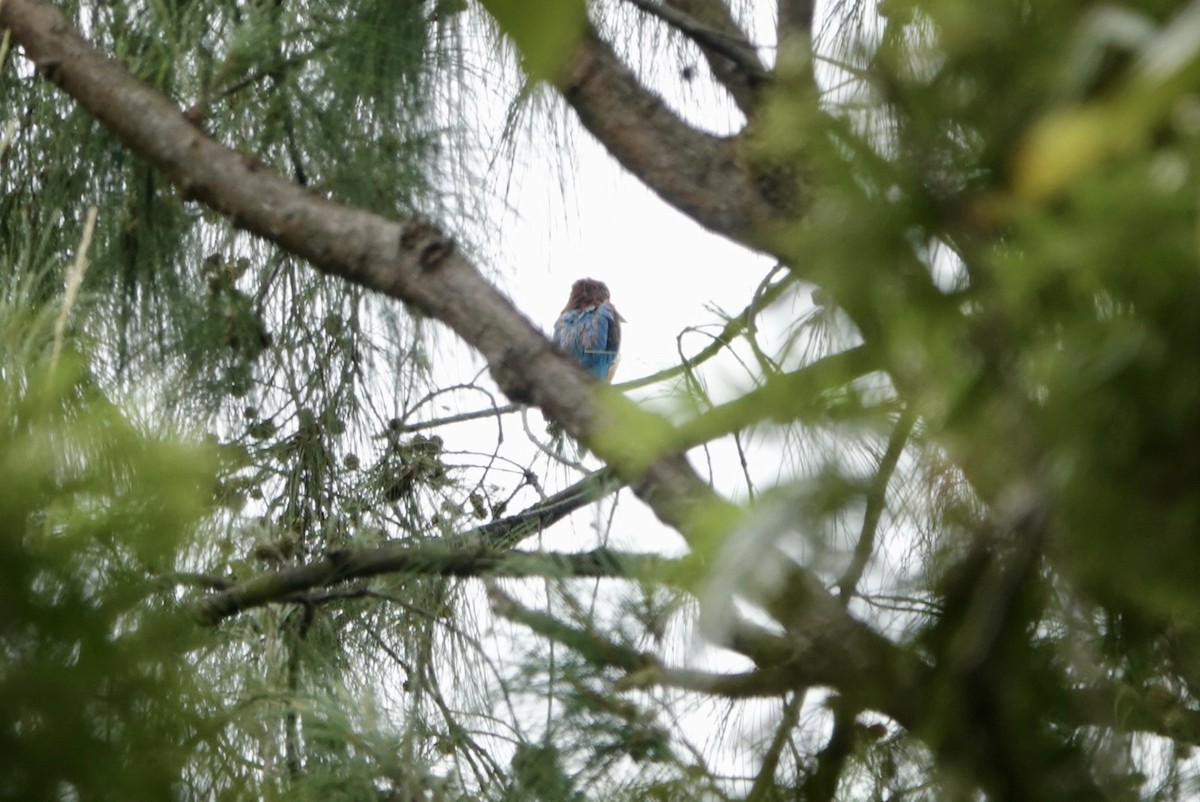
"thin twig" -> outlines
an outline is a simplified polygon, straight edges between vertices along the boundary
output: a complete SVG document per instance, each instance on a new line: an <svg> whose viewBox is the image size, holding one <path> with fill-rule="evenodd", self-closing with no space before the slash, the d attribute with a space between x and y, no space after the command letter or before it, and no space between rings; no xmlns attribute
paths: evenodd
<svg viewBox="0 0 1200 802"><path fill-rule="evenodd" d="M783 748L791 739L800 717L800 712L807 694L807 689L801 688L785 703L782 715L771 744L762 760L762 765L751 789L746 798L746 802L764 802L778 797L778 790L775 778Z"/></svg>
<svg viewBox="0 0 1200 802"><path fill-rule="evenodd" d="M866 506L861 531L850 563L837 583L838 595L844 605L848 602L862 576L874 548L879 522L886 503L886 491L915 422L915 415L907 408L901 414L892 432L876 473L866 494Z"/></svg>
<svg viewBox="0 0 1200 802"><path fill-rule="evenodd" d="M489 600L496 615L523 625L545 638L564 645L592 666L619 668L626 674L615 683L614 690L624 691L656 686L677 688L732 698L747 698L777 695L791 687L791 672L770 670L761 670L732 674L720 674L688 669L677 669L666 666L655 655L606 639L597 632L576 628L549 614L530 609L502 590L496 582L487 582Z"/></svg>

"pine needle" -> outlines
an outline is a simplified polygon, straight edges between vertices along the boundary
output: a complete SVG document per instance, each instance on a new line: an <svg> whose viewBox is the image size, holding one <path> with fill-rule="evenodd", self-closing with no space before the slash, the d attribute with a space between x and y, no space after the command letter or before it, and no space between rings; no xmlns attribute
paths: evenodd
<svg viewBox="0 0 1200 802"><path fill-rule="evenodd" d="M98 213L97 207L93 206L89 208L76 258L66 276L63 306L56 321L51 363L52 370L57 364L69 315L76 301L88 263L86 255L93 235Z"/></svg>

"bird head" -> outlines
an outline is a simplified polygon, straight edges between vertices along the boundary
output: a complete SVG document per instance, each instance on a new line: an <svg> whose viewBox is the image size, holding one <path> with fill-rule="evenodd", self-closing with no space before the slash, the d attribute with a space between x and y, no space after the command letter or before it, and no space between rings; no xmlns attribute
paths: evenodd
<svg viewBox="0 0 1200 802"><path fill-rule="evenodd" d="M566 310L590 308L610 300L609 290L603 282L593 279L587 278L576 281L572 287Z"/></svg>

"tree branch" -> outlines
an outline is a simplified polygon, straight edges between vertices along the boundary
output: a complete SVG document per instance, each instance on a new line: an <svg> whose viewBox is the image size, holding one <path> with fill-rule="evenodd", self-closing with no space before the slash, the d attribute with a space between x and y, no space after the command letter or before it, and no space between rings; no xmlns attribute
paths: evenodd
<svg viewBox="0 0 1200 802"><path fill-rule="evenodd" d="M845 613L845 609L813 574L797 564L793 564L779 589L761 601L767 610L785 629L782 639L793 650L798 686L823 685L838 689L853 706L882 711L909 729L913 728L921 714L927 668L915 654L899 646Z"/></svg>
<svg viewBox="0 0 1200 802"><path fill-rule="evenodd" d="M746 802L763 802L781 798L775 778L783 748L792 738L800 717L800 712L807 695L805 690L801 689L785 702L780 722L776 725L772 742L762 760L761 766L750 790L746 797Z"/></svg>
<svg viewBox="0 0 1200 802"><path fill-rule="evenodd" d="M618 690L656 686L670 687L732 698L750 698L776 696L793 686L793 677L784 667L731 674L722 674L665 667L656 656L608 640L598 633L571 626L553 615L529 609L493 585L488 588L493 610L497 615L523 625L543 637L568 647L591 665L601 668L618 668L626 673L616 684Z"/></svg>
<svg viewBox="0 0 1200 802"><path fill-rule="evenodd" d="M798 280L794 272L788 270L778 282L768 283L775 272L786 269L781 265L777 265L761 283L750 303L737 315L727 321L720 333L715 336L710 344L679 364L644 377L614 385L618 390L628 390L650 385L688 373L729 346L735 338L748 328L756 316L768 307Z"/></svg>
<svg viewBox="0 0 1200 802"><path fill-rule="evenodd" d="M831 705L834 717L833 725L829 740L824 748L818 753L815 768L805 779L799 797L809 802L832 802L847 759L850 755L855 742L855 710L842 699L834 699Z"/></svg>
<svg viewBox="0 0 1200 802"><path fill-rule="evenodd" d="M519 411L522 406L515 404L509 404L490 408L408 423L398 423L389 429L389 434L401 434L410 433L472 420L497 417Z"/></svg>
<svg viewBox="0 0 1200 802"><path fill-rule="evenodd" d="M679 364L640 378L613 384L616 389L622 391L636 389L666 381L689 372L730 346L736 337L746 330L756 316L765 309L798 281L794 273L789 271L778 281L769 283L776 271L784 269L782 265L778 265L761 283L754 297L741 313L729 319L711 343ZM397 423L389 429L391 433L410 433L466 421L500 416L519 411L521 406L514 404L500 406L410 423Z"/></svg>
<svg viewBox="0 0 1200 802"><path fill-rule="evenodd" d="M763 177L750 168L742 154L740 140L717 137L691 127L666 106L662 98L645 88L593 29L588 31L567 69L560 89L565 99L576 111L583 125L604 145L611 155L664 200L709 229L751 247L771 251L761 228L786 212L767 198L779 187L765 185ZM794 202L795 192L783 193Z"/></svg>
<svg viewBox="0 0 1200 802"><path fill-rule="evenodd" d="M806 51L811 51L815 4L815 0L778 0L777 33L777 44L781 51L790 47L804 47Z"/></svg>
<svg viewBox="0 0 1200 802"><path fill-rule="evenodd" d="M795 274L789 270L779 281L769 283L776 271L785 269L780 264L761 283L754 297L741 313L729 319L711 343L679 364L640 378L613 384L616 389L622 391L636 389L666 381L689 372L730 346L736 337L748 328L755 317L798 281ZM392 433L409 433L471 420L495 417L519 411L520 405L509 404L411 423L398 423L388 430Z"/></svg>
<svg viewBox="0 0 1200 802"><path fill-rule="evenodd" d="M755 110L757 92L767 80L768 72L754 48L722 3L709 0L666 0L660 3L649 0L626 0L634 6L666 23L694 41L700 48L715 77L727 90L745 116L750 118Z"/></svg>
<svg viewBox="0 0 1200 802"><path fill-rule="evenodd" d="M844 604L849 602L850 596L854 593L873 551L880 519L886 504L886 491L915 422L915 415L907 409L902 412L891 434L878 468L866 493L866 506L861 530L850 563L837 582L838 595Z"/></svg>
<svg viewBox="0 0 1200 802"><path fill-rule="evenodd" d="M631 578L652 576L663 571L671 561L654 554L627 553L601 549L581 553L519 552L455 548L441 544L414 546L404 542L389 542L370 549L331 552L316 562L258 576L203 599L197 606L199 618L204 624L214 624L251 609L272 603L316 600L301 594L313 589L386 574L450 577L580 577Z"/></svg>
<svg viewBox="0 0 1200 802"><path fill-rule="evenodd" d="M372 548L343 550L329 553L318 561L265 574L224 588L199 602L197 611L200 619L210 625L255 607L291 599L302 592L351 580L393 573L457 576L503 575L512 576L574 575L585 576L632 576L656 564L651 556L623 555L605 550L576 555L517 555L507 550L524 538L557 522L572 512L617 489L621 484L609 470L593 475L518 514L485 524L453 537L416 547L409 541L391 541Z"/></svg>
<svg viewBox="0 0 1200 802"><path fill-rule="evenodd" d="M686 449L741 430L766 418L786 423L810 417L820 405L826 392L880 368L873 351L864 344L822 358L790 373L770 377L763 386L745 393L734 400L718 406L680 425L675 432L671 445L675 449Z"/></svg>
<svg viewBox="0 0 1200 802"><path fill-rule="evenodd" d="M1171 692L1160 688L1143 691L1117 683L1077 688L1071 694L1072 709L1063 717L1077 727L1094 727L1129 733L1148 733L1195 747L1200 746L1200 711L1188 706Z"/></svg>

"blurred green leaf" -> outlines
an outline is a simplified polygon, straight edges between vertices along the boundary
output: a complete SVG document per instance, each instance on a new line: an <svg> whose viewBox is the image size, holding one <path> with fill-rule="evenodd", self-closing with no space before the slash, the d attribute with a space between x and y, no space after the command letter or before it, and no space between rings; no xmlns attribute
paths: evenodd
<svg viewBox="0 0 1200 802"><path fill-rule="evenodd" d="M552 81L575 48L583 32L586 19L586 8L582 0L481 0L484 6L514 43L522 55L525 69L533 79Z"/></svg>
<svg viewBox="0 0 1200 802"><path fill-rule="evenodd" d="M201 692L185 654L194 646L195 630L163 593L158 576L171 569L187 534L206 510L206 494L214 463L208 450L142 434L87 380L82 359L67 355L54 370L25 365L19 384L0 371L0 568L0 723L0 799L169 799L188 758Z"/></svg>

